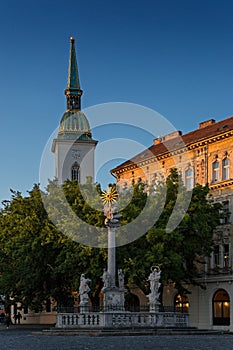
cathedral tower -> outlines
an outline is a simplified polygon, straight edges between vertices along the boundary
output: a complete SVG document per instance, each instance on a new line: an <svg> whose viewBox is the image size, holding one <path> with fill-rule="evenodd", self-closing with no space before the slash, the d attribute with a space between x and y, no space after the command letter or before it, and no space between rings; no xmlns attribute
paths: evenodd
<svg viewBox="0 0 233 350"><path fill-rule="evenodd" d="M52 152L55 154L55 175L59 183L63 183L67 179L72 180L76 180L81 183L85 183L88 177L94 179L94 153L97 141L93 140L88 120L81 110L81 97L83 92L80 87L80 85L75 47L75 40L72 36L70 39L70 52L67 87L65 93L67 106L66 110L61 119L59 128L57 138L53 140Z"/></svg>

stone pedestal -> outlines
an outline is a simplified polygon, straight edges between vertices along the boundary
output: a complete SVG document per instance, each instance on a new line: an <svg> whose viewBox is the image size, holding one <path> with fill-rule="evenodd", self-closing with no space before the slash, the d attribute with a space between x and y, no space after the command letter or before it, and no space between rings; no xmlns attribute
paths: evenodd
<svg viewBox="0 0 233 350"><path fill-rule="evenodd" d="M79 312L82 313L89 313L90 311L90 307L88 302L86 303L80 303L79 306Z"/></svg>
<svg viewBox="0 0 233 350"><path fill-rule="evenodd" d="M125 299L125 291L127 291L123 288L119 288L115 286L111 287L107 287L102 289L102 290L104 294L104 311L107 312L111 312L124 311L125 309L124 305Z"/></svg>
<svg viewBox="0 0 233 350"><path fill-rule="evenodd" d="M149 311L152 312L159 312L159 310L160 304L151 304L150 302L149 307Z"/></svg>

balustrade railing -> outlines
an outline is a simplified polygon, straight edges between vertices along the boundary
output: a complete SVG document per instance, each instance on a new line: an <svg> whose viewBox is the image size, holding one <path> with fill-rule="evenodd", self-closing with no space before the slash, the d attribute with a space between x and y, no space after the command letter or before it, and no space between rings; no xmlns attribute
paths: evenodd
<svg viewBox="0 0 233 350"><path fill-rule="evenodd" d="M187 313L173 312L137 312L118 311L114 312L87 312L77 313L57 312L57 320L56 327L59 328L105 328L103 327L112 328L139 328L172 327L183 328L188 327L189 323L189 317Z"/></svg>
<svg viewBox="0 0 233 350"><path fill-rule="evenodd" d="M57 308L57 312L60 313L68 313L99 312L119 311L136 312L149 312L149 304L137 306L133 306L125 304L125 307L123 308L116 305L111 305L104 307L105 306L95 305L90 305L78 307L71 306L73 307L58 306ZM159 305L158 307L158 311L161 312L172 312L187 313L187 310L180 308L176 306L169 306Z"/></svg>

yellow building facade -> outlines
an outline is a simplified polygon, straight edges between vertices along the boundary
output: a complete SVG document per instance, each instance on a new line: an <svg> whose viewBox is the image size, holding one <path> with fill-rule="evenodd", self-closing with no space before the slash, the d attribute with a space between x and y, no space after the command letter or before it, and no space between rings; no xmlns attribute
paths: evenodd
<svg viewBox="0 0 233 350"><path fill-rule="evenodd" d="M133 182L142 181L155 187L157 182L167 177L171 168L176 167L182 176L183 181L187 189L191 190L197 183L204 185L208 183L214 200L223 204L223 210L226 214L221 223L216 229L213 235L214 248L211 257L206 259L205 267L199 281L206 286L204 290L199 287L188 286L192 293L187 296L179 296L172 285L165 287L163 298L166 305L188 308L190 316L190 326L197 327L201 329L217 329L233 331L233 214L227 215L228 212L233 213L233 116L218 122L212 119L200 123L198 129L183 135L181 131L177 131L154 140L153 145L131 159L111 170L112 174L116 177L118 185L125 188Z"/></svg>

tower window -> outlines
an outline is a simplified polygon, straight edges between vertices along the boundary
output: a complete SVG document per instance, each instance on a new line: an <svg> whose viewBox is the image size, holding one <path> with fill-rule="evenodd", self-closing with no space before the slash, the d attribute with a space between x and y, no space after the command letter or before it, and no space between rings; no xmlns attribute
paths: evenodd
<svg viewBox="0 0 233 350"><path fill-rule="evenodd" d="M75 162L72 167L71 170L71 180L77 180L79 183L79 178L80 168L78 163L76 162Z"/></svg>

